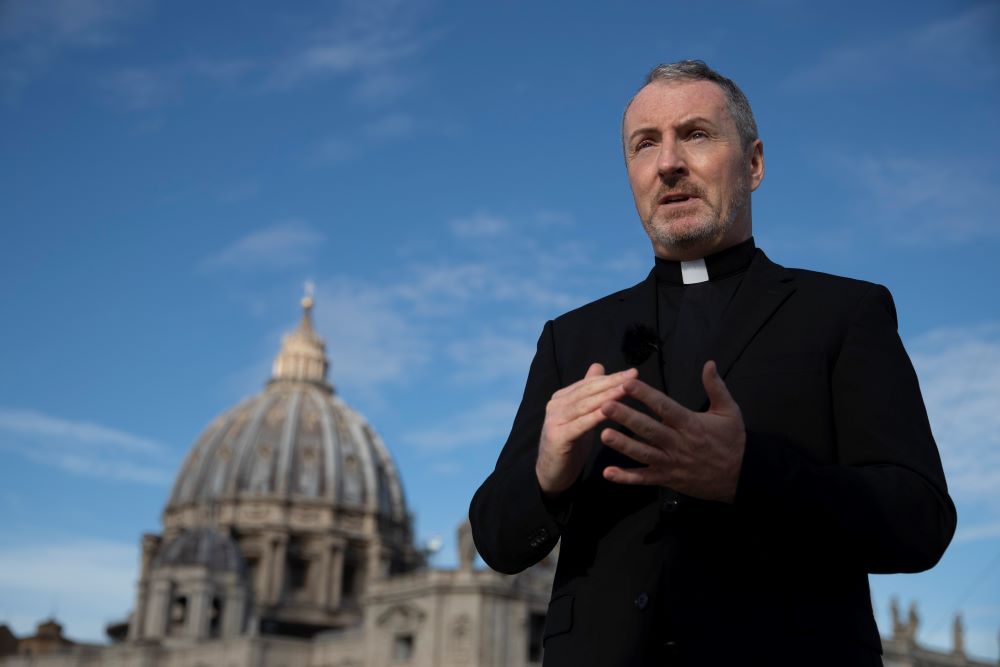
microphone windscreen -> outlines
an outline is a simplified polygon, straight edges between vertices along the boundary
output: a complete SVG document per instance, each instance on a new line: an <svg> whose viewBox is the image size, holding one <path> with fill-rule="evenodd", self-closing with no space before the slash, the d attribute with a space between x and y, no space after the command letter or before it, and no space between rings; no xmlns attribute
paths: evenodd
<svg viewBox="0 0 1000 667"><path fill-rule="evenodd" d="M635 323L628 326L623 339L621 349L624 357L629 365L637 366L643 362L654 352L658 349L659 341L656 332L647 325L640 323Z"/></svg>

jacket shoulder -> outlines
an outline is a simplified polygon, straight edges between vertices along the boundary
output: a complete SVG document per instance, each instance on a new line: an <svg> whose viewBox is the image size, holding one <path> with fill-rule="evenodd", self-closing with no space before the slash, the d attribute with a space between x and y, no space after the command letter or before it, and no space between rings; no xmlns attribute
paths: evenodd
<svg viewBox="0 0 1000 667"><path fill-rule="evenodd" d="M553 319L553 323L558 327L569 326L581 322L591 321L596 317L607 315L617 312L617 306L622 302L636 297L642 287L652 280L652 276L648 276L644 280L632 286L607 295L568 311Z"/></svg>
<svg viewBox="0 0 1000 667"><path fill-rule="evenodd" d="M887 288L879 284L870 281L801 268L790 268L780 267L792 276L797 291L804 297L832 306L838 305L849 308L858 304L868 295L879 295L891 301L891 296Z"/></svg>
<svg viewBox="0 0 1000 667"><path fill-rule="evenodd" d="M867 291L877 284L866 280L853 278L801 268L786 268L794 277L797 283L801 286L854 292L859 291Z"/></svg>

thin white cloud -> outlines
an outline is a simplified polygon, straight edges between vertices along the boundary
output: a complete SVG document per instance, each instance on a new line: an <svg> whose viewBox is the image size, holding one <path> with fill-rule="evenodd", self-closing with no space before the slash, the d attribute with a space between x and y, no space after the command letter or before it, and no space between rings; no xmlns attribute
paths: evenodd
<svg viewBox="0 0 1000 667"><path fill-rule="evenodd" d="M479 212L471 216L453 220L450 224L451 231L457 238L490 238L502 235L508 231L510 227L509 222L503 218L483 212Z"/></svg>
<svg viewBox="0 0 1000 667"><path fill-rule="evenodd" d="M243 58L226 58L216 59L202 58L187 62L184 68L190 75L202 78L218 83L229 83L240 80L257 69L258 65L254 61Z"/></svg>
<svg viewBox="0 0 1000 667"><path fill-rule="evenodd" d="M855 156L835 158L835 162L851 168L840 172L850 174L857 180L851 185L862 194L858 204L867 226L877 222L889 239L909 243L945 242L959 243L1000 236L1000 228L988 213L993 210L995 183L998 176L995 166L988 163L978 164L968 156L952 158L940 156Z"/></svg>
<svg viewBox="0 0 1000 667"><path fill-rule="evenodd" d="M316 294L316 327L327 335L328 353L331 360L331 376L335 382L343 382L368 391L382 384L404 382L428 361L429 353L429 341L419 320L408 316L393 299L391 291L372 285L363 285L342 280L320 282Z"/></svg>
<svg viewBox="0 0 1000 667"><path fill-rule="evenodd" d="M447 351L455 371L454 375L459 381L466 382L473 380L480 383L486 383L500 379L523 379L536 350L535 339L537 332L523 336L501 335L490 331L477 337L457 340L448 345Z"/></svg>
<svg viewBox="0 0 1000 667"><path fill-rule="evenodd" d="M466 261L440 260L433 263L414 266L405 281L394 287L390 288L394 296L410 304L412 308L423 314L446 314L457 305L481 298L491 290L490 286L497 278L496 267L484 261Z"/></svg>
<svg viewBox="0 0 1000 667"><path fill-rule="evenodd" d="M995 81L1000 73L1000 47L996 38L1000 25L1000 7L995 3L986 2L972 5L958 14L858 44L844 44L827 51L815 62L792 72L784 83L790 90L809 91L848 85L855 89L860 85L873 85L904 77L919 77L924 80L932 79L947 84L969 86Z"/></svg>
<svg viewBox="0 0 1000 667"><path fill-rule="evenodd" d="M572 215L564 211L548 210L546 211L541 211L536 214L535 219L538 223L545 226L567 227L575 225L575 220Z"/></svg>
<svg viewBox="0 0 1000 667"><path fill-rule="evenodd" d="M294 220L276 224L250 233L235 241L203 260L200 265L203 269L274 270L299 267L309 262L325 239L324 235L304 222Z"/></svg>
<svg viewBox="0 0 1000 667"><path fill-rule="evenodd" d="M258 195L260 191L260 186L256 181L248 180L247 181L237 182L221 190L218 195L218 201L222 203L229 204L241 202L251 199Z"/></svg>
<svg viewBox="0 0 1000 667"><path fill-rule="evenodd" d="M68 636L77 639L96 641L104 639L104 623L124 619L133 603L132 594L137 575L139 545L95 539L77 539L53 543L8 545L0 546L0 599L5 601L0 613L7 611L6 607L17 608L17 618L10 619L17 634L33 633L34 624L55 613Z"/></svg>
<svg viewBox="0 0 1000 667"><path fill-rule="evenodd" d="M313 151L312 162L321 164L346 162L354 158L365 149L412 136L416 126L414 118L409 114L394 112L364 123L354 132L342 132L320 140Z"/></svg>
<svg viewBox="0 0 1000 667"><path fill-rule="evenodd" d="M351 77L356 83L355 98L364 101L383 101L407 90L405 82L413 78L399 75L396 70L405 62L408 70L412 72L416 54L424 50L433 38L431 33L421 28L426 3L400 0L350 0L340 3L330 22L301 40L302 45L283 57L272 67L264 85L265 90L285 89L309 81L332 77Z"/></svg>
<svg viewBox="0 0 1000 667"><path fill-rule="evenodd" d="M0 23L0 38L8 39L27 38L61 44L101 46L112 40L116 29L123 22L131 18L150 4L145 0L6 0L3 5L3 19Z"/></svg>
<svg viewBox="0 0 1000 667"><path fill-rule="evenodd" d="M967 542L981 540L987 540L1000 538L1000 521L973 525L968 527L960 526L954 538L956 542Z"/></svg>
<svg viewBox="0 0 1000 667"><path fill-rule="evenodd" d="M459 462L452 460L447 460L443 461L439 461L429 464L428 469L435 474L444 477L453 477L459 475L463 470L462 466Z"/></svg>
<svg viewBox="0 0 1000 667"><path fill-rule="evenodd" d="M168 486L175 475L166 465L158 466L124 461L102 460L63 451L47 451L27 452L25 456L36 463L50 465L74 475L106 480L122 481L155 486Z"/></svg>
<svg viewBox="0 0 1000 667"><path fill-rule="evenodd" d="M114 107L132 111L148 111L181 101L190 88L202 83L206 84L205 89L216 93L223 87L237 83L247 78L256 71L258 65L247 59L217 59L201 58L167 65L151 66L133 66L116 69L98 78L98 83L109 103Z"/></svg>
<svg viewBox="0 0 1000 667"><path fill-rule="evenodd" d="M0 430L14 435L31 436L48 439L55 438L91 445L109 445L126 452L150 454L160 454L164 452L164 448L153 440L89 422L73 421L47 415L37 411L25 409L0 407Z"/></svg>
<svg viewBox="0 0 1000 667"><path fill-rule="evenodd" d="M943 328L926 333L908 344L946 472L950 490L957 502L987 509L996 517L1000 516L1000 420L1000 325L995 323L971 328Z"/></svg>
<svg viewBox="0 0 1000 667"><path fill-rule="evenodd" d="M174 77L149 69L133 67L118 70L103 78L102 83L105 91L113 103L132 111L145 110L161 106L177 99L180 95L180 82Z"/></svg>
<svg viewBox="0 0 1000 667"><path fill-rule="evenodd" d="M504 440L509 431L517 406L515 402L501 401L489 401L474 407L463 411L448 418L444 423L423 429L418 427L408 433L405 437L406 442L425 452L436 453L467 447L485 445L496 445Z"/></svg>
<svg viewBox="0 0 1000 667"><path fill-rule="evenodd" d="M413 132L415 125L413 117L405 113L395 112L380 117L368 123L363 127L363 131L368 137L378 140L390 140L408 136Z"/></svg>
<svg viewBox="0 0 1000 667"><path fill-rule="evenodd" d="M67 52L79 49L102 48L114 43L121 30L137 18L147 13L152 3L148 0L6 0L0 7L0 52L0 80L10 93L45 71L50 64Z"/></svg>
<svg viewBox="0 0 1000 667"><path fill-rule="evenodd" d="M162 445L152 440L116 429L88 422L63 419L32 410L13 408L0 408L0 449L11 452L40 465L51 466L74 475L154 485L167 485L172 477L169 451Z"/></svg>

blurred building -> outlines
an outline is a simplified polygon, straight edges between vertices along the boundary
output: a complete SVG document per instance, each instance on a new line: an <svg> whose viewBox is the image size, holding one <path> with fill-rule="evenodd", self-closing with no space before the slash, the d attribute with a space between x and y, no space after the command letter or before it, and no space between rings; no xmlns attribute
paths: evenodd
<svg viewBox="0 0 1000 667"><path fill-rule="evenodd" d="M104 646L71 642L53 619L40 624L34 637L18 637L0 625L0 667L104 667L373 667L408 665L415 667L516 667L540 664L545 613L556 555L514 578L474 567L475 551L467 522L458 527L459 568L430 569L413 539L411 519L397 469L385 444L364 418L341 400L328 380L325 345L311 324L312 298L305 297L300 326L285 336L266 389L218 416L197 439L178 474L164 510L162 533L143 535L135 605L127 620L107 627L112 644ZM904 622L894 605L892 637L884 641L886 667L985 666L965 656L960 622L956 620L954 650L948 654L926 650L916 643L918 619L914 608Z"/></svg>

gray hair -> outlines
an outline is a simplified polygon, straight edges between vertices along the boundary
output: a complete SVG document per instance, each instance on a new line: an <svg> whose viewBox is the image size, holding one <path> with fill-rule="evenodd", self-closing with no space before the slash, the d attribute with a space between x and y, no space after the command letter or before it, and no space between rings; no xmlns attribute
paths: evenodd
<svg viewBox="0 0 1000 667"><path fill-rule="evenodd" d="M728 110L738 130L744 149L748 149L758 137L757 127L749 101L740 88L731 80L723 76L699 60L684 60L676 62L658 65L649 72L640 90L646 86L657 81L668 82L705 80L713 82L721 88L726 98ZM625 108L626 112L634 99L634 95Z"/></svg>

